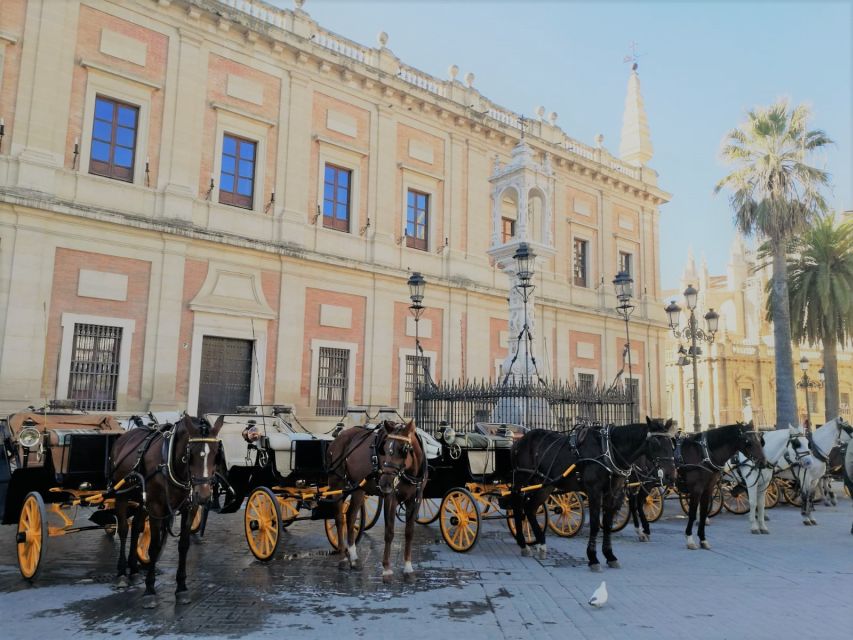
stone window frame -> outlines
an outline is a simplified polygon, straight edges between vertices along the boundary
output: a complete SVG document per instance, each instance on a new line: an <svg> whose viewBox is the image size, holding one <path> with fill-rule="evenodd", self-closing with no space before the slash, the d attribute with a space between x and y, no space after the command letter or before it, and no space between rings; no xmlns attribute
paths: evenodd
<svg viewBox="0 0 853 640"><path fill-rule="evenodd" d="M310 352L310 385L308 406L316 410L318 398L319 357L321 348L345 349L350 351L347 372L349 384L347 391L347 398L346 405L355 404L356 374L356 367L359 344L352 342L324 340L324 339L311 339L309 346Z"/></svg>
<svg viewBox="0 0 853 640"><path fill-rule="evenodd" d="M134 177L136 148L138 143L138 139L140 112L139 106L105 95L99 94L95 96L96 106L99 100L104 103L108 103L112 111L110 123L111 127L109 142L98 138L98 142L107 144L109 148L109 160L105 162L93 158L91 146L89 150L90 154L88 173L92 175L96 175L126 182L132 182ZM115 151L116 147L129 148L124 145L117 144L117 130L120 126L124 129L130 128L119 123L119 108L134 110L135 120L133 131L133 144L131 148L131 160L129 168L114 163ZM95 143L94 125L96 120L107 122L97 116L97 107L92 120L92 140L91 145Z"/></svg>
<svg viewBox="0 0 853 640"><path fill-rule="evenodd" d="M398 240L399 244L404 244L409 248L417 250L429 251L433 248L444 244L443 239L437 238L437 221L443 213L438 193L440 178L417 170L409 166L401 166L402 177L401 182L401 211L399 221L400 234ZM428 196L429 208L425 248L409 246L407 233L408 191L414 191Z"/></svg>
<svg viewBox="0 0 853 640"><path fill-rule="evenodd" d="M357 233L362 225L360 208L361 204L361 186L363 178L361 166L361 161L366 157L366 153L353 147L345 146L323 138L315 138L319 146L317 170L317 204L319 217L322 217L324 196L325 168L327 163L350 171L350 199L349 228L348 232L322 226L321 221L317 223L320 228L330 232L339 233L348 233L357 237Z"/></svg>
<svg viewBox="0 0 853 640"><path fill-rule="evenodd" d="M137 120L136 143L133 155L133 170L131 179L121 181L138 185L144 184L145 176L145 159L149 157L149 134L153 94L159 88L121 76L108 73L91 66L86 66L87 74L83 113L83 124L80 137L79 154L76 166L78 170L85 168L86 174L100 179L111 180L117 179L89 172L93 132L96 97L101 97L124 103L138 108Z"/></svg>
<svg viewBox="0 0 853 640"><path fill-rule="evenodd" d="M252 199L252 206L243 208L239 205L222 204L241 211L263 214L266 177L266 161L268 150L270 130L274 124L241 112L233 111L218 103L215 107L216 121L214 143L214 160L211 177L214 181L214 187L210 200L220 204L220 187L219 180L222 169L222 159L225 135L244 139L256 143L255 168Z"/></svg>
<svg viewBox="0 0 853 640"><path fill-rule="evenodd" d="M572 286L586 289L590 289L592 285L592 255L594 247L592 236L585 233L575 231L572 235L571 245L570 274L571 275L570 282ZM575 263L575 245L577 241L583 241L586 243L585 268L585 284L579 284L576 282Z"/></svg>
<svg viewBox="0 0 853 640"><path fill-rule="evenodd" d="M68 390L70 378L74 330L76 324L89 324L105 326L118 327L122 329L122 338L119 356L119 373L116 388L116 409L121 410L126 403L129 379L131 356L131 350L136 321L132 319L63 312L61 316L60 323L62 332L61 337L58 369L55 390L55 398L59 400L68 399Z"/></svg>
<svg viewBox="0 0 853 640"><path fill-rule="evenodd" d="M219 178L219 203L244 209L253 210L256 188L256 179L258 160L258 142L228 131L223 134L222 153L225 154L225 137L233 139L235 143L235 163L233 176L234 182L232 191L222 189L222 170L220 169ZM251 181L252 189L249 195L239 194L238 189L238 182L240 178L239 169L239 164L242 158L240 154L241 148L245 145L250 145L254 147L253 158L251 162L252 166ZM220 158L220 167L222 163L222 158Z"/></svg>

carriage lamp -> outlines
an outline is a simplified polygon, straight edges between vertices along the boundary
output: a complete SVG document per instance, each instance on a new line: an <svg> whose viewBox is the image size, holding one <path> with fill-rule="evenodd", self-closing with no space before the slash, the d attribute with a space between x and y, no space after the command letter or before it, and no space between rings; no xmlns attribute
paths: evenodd
<svg viewBox="0 0 853 640"><path fill-rule="evenodd" d="M407 283L409 288L411 301L413 307L420 307L423 302L426 284L426 281L419 272L413 272L409 278Z"/></svg>
<svg viewBox="0 0 853 640"><path fill-rule="evenodd" d="M27 426L20 431L18 437L19 442L23 447L30 448L37 446L41 440L41 434L36 427Z"/></svg>
<svg viewBox="0 0 853 640"><path fill-rule="evenodd" d="M442 432L442 438L448 445L453 443L456 437L455 431L451 426L446 426Z"/></svg>
<svg viewBox="0 0 853 640"><path fill-rule="evenodd" d="M633 295L633 279L625 270L619 272L613 280L613 284L616 291L616 295L620 302L627 302Z"/></svg>
<svg viewBox="0 0 853 640"><path fill-rule="evenodd" d="M535 254L530 249L528 243L521 242L513 256L516 263L516 271L522 287L525 287L533 277L535 268Z"/></svg>
<svg viewBox="0 0 853 640"><path fill-rule="evenodd" d="M681 307L676 303L672 302L664 309L667 315L670 328L674 330L678 327L679 323L679 319L681 311Z"/></svg>
<svg viewBox="0 0 853 640"><path fill-rule="evenodd" d="M719 314L712 308L703 316L706 321L707 330L713 335L718 331L719 321Z"/></svg>
<svg viewBox="0 0 853 640"><path fill-rule="evenodd" d="M692 311L696 308L697 303L698 299L698 290L690 283L683 293L688 309Z"/></svg>

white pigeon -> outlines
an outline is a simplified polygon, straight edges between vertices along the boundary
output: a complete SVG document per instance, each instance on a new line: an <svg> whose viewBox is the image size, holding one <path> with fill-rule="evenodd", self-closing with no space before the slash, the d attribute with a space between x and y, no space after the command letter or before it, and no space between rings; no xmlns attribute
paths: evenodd
<svg viewBox="0 0 853 640"><path fill-rule="evenodd" d="M608 599L608 595L605 583L606 582L602 581L601 585L596 589L592 596L589 600L589 605L596 607L602 607L606 603Z"/></svg>

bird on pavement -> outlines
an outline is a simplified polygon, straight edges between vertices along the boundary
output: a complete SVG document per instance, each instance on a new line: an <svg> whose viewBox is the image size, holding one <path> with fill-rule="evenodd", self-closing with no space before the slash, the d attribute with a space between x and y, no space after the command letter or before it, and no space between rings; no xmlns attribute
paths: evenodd
<svg viewBox="0 0 853 640"><path fill-rule="evenodd" d="M589 600L589 605L596 607L602 607L606 603L608 599L608 595L605 583L603 580L601 584L592 595L592 596Z"/></svg>

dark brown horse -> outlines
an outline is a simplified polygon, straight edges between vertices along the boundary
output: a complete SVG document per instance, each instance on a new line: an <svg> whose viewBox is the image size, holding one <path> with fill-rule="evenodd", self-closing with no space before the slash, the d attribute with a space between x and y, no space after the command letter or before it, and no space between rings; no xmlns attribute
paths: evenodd
<svg viewBox="0 0 853 640"><path fill-rule="evenodd" d="M406 512L405 525L404 578L408 581L414 580L414 571L411 560L411 553L415 520L427 478L426 458L412 421L405 424L386 421L374 429L355 427L342 431L328 448L329 485L331 490L340 489L344 490L344 498L338 502L335 517L340 555L339 568L361 568L355 541L354 517L344 518L344 499L350 494L349 513L354 514L361 508L366 494L382 496L385 518L385 543L383 559L383 581L390 581L393 574L390 559L391 547L394 537L395 518L398 504L404 504Z"/></svg>
<svg viewBox="0 0 853 640"><path fill-rule="evenodd" d="M596 550L599 522L603 522L602 550L610 568L619 568L619 562L612 550L611 535L613 516L624 497L623 489L634 460L645 454L663 469L666 482L675 476L672 442L666 426L647 418L647 423L591 429L584 438L543 430L529 431L513 448L513 462L514 474L511 497L511 504L516 525L516 539L524 555L529 555L522 529L523 518L527 519L534 534L540 559L546 556L545 531L537 522L535 515L552 491L583 491L588 495L590 532L587 549L588 563L591 571L601 570ZM525 492L524 487L538 485L542 487Z"/></svg>
<svg viewBox="0 0 853 640"><path fill-rule="evenodd" d="M723 467L729 459L738 452L742 453L760 466L766 463L760 434L752 429L752 425L738 424L723 426L687 436L680 436L676 442L676 455L678 467L678 481L677 486L680 492L690 495L688 520L685 532L688 549L711 549L705 535L705 527L712 495L719 481ZM696 517L697 505L699 509L698 546L693 538L692 531Z"/></svg>
<svg viewBox="0 0 853 640"><path fill-rule="evenodd" d="M205 504L210 500L220 442L217 435L223 424L223 417L219 418L213 427L205 420L200 420L184 415L176 424L133 429L124 434L115 442L111 455L113 465L112 484L116 494L117 529L120 539L117 586L128 585L126 573L129 567L131 580L139 573L136 546L147 518L150 524L149 557L143 608L154 608L157 603L155 587L156 563L173 517L180 513L179 564L177 573L176 604L188 604L190 599L186 584L186 557L189 546L191 514L196 506ZM131 503L135 505L129 555L127 559L128 514Z"/></svg>

